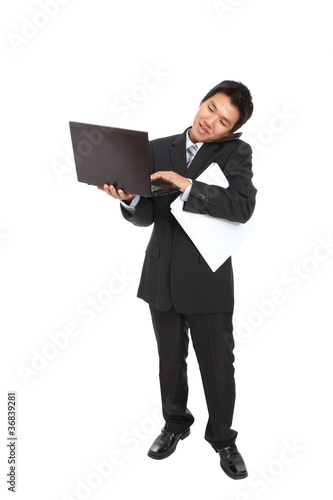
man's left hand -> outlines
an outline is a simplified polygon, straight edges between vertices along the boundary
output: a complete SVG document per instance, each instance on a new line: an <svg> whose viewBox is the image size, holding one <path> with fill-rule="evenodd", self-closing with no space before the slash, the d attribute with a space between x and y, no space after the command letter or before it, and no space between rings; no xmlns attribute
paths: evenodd
<svg viewBox="0 0 333 500"><path fill-rule="evenodd" d="M182 176L181 176L173 171L160 171L151 175L151 181L157 180L160 179L164 180L170 183L175 187L179 188L181 192L184 192L185 190L191 183L188 179Z"/></svg>

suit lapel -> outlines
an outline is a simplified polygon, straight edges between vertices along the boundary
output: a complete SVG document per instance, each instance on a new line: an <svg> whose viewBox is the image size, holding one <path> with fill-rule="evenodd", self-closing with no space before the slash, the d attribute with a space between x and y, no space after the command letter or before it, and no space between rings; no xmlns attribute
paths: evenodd
<svg viewBox="0 0 333 500"><path fill-rule="evenodd" d="M186 171L186 131L177 137L174 141L169 149L173 171L181 175Z"/></svg>

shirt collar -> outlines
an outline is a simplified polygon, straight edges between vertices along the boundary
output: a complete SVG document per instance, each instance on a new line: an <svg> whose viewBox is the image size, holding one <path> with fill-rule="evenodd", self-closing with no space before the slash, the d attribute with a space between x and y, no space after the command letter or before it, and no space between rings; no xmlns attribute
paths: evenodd
<svg viewBox="0 0 333 500"><path fill-rule="evenodd" d="M186 149L187 149L194 144L192 141L191 140L189 136L189 130L191 129L187 130L186 135ZM197 146L199 151L200 147L205 143L203 142L199 142L195 143Z"/></svg>

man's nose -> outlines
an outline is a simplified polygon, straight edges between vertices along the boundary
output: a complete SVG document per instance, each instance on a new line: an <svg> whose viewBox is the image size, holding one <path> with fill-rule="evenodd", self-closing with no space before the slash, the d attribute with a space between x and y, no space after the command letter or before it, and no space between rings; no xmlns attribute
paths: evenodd
<svg viewBox="0 0 333 500"><path fill-rule="evenodd" d="M208 128L212 128L213 126L215 117L207 117L204 122L205 124Z"/></svg>
<svg viewBox="0 0 333 500"><path fill-rule="evenodd" d="M212 119L210 118L206 118L204 121L204 123L205 127L210 128L212 128Z"/></svg>

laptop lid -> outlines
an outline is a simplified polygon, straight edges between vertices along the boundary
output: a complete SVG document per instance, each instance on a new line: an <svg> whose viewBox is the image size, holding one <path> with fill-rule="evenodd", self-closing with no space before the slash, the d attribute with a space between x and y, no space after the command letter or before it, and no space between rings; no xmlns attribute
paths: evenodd
<svg viewBox="0 0 333 500"><path fill-rule="evenodd" d="M112 184L118 189L122 189L126 192L146 196L151 196L151 189L149 163L148 132L146 132L75 122L69 122L78 181L101 187L105 184Z"/></svg>

